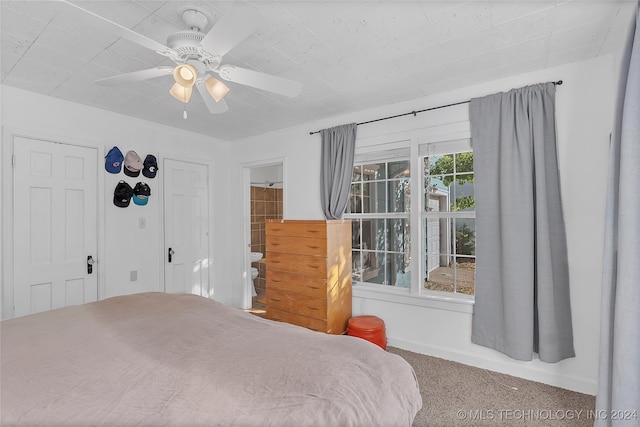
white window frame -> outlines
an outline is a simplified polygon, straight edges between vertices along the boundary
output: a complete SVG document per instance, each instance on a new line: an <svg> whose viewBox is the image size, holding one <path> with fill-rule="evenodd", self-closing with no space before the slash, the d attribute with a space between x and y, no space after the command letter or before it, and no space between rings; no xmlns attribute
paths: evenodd
<svg viewBox="0 0 640 427"><path fill-rule="evenodd" d="M425 238L422 228L422 217L424 209L424 198L420 193L420 197L411 197L409 218L411 222L411 249L412 269L419 268L421 274L412 274L411 287L407 288L361 282L353 282L353 295L356 299L360 298L458 312L473 313L474 296L426 290L423 285L423 259ZM430 144L444 144L465 139L470 141L470 127L466 110L460 109L462 121L454 121L433 126L386 135L370 137L356 140L356 158L364 153L372 159L376 159L376 155L394 148L409 148L410 152L411 186L412 192L422 191L424 183L422 173L422 157L419 152ZM351 215L345 214L344 218L348 220ZM391 161L397 157L384 160ZM383 160L380 156L376 160Z"/></svg>

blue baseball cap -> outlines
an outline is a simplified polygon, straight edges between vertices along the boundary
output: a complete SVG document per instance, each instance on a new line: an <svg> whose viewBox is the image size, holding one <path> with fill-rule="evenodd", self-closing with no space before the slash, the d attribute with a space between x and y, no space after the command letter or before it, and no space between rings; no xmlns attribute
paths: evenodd
<svg viewBox="0 0 640 427"><path fill-rule="evenodd" d="M121 170L124 157L122 153L117 146L113 146L109 151L105 157L105 168L107 172L114 174L118 174Z"/></svg>

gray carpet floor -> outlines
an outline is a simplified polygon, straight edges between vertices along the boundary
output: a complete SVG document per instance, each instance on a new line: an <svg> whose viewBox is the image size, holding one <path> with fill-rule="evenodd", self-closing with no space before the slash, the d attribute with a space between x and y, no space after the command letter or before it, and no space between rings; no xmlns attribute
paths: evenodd
<svg viewBox="0 0 640 427"><path fill-rule="evenodd" d="M414 368L418 379L424 407L417 413L413 427L486 426L593 426L594 419L595 397L523 379L392 347L387 347L388 352L400 355Z"/></svg>

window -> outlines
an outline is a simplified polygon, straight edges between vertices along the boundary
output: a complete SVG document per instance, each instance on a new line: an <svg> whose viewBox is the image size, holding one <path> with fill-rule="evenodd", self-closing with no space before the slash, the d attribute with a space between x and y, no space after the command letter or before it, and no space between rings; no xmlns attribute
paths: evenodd
<svg viewBox="0 0 640 427"><path fill-rule="evenodd" d="M412 289L412 256L414 260L414 279L420 284L408 292L412 294L432 294L437 293L460 294L465 298L474 295L475 273L475 209L473 155L469 138L418 145L418 157L411 160L409 148L357 154L352 177L350 200L345 217L352 220L352 267L354 283L363 283ZM411 184L419 189L419 202L413 201L415 213L411 209ZM412 229L419 244L412 248L411 241ZM411 175L411 165L420 173Z"/></svg>
<svg viewBox="0 0 640 427"><path fill-rule="evenodd" d="M473 151L464 151L426 156L422 158L424 181L424 211L422 215L423 233L425 241L423 254L424 266L424 289L429 290L474 295L475 273L475 210L473 156Z"/></svg>
<svg viewBox="0 0 640 427"><path fill-rule="evenodd" d="M395 159L391 161L384 161L373 163L361 163L354 166L351 188L350 200L346 216L352 220L352 268L354 281L385 285L409 287L411 281L406 279L410 265L410 163L408 159Z"/></svg>

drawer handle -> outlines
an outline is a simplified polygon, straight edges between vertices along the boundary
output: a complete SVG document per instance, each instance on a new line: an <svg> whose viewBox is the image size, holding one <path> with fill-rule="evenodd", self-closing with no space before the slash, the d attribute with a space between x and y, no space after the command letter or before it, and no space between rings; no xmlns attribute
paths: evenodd
<svg viewBox="0 0 640 427"><path fill-rule="evenodd" d="M281 299L272 297L271 299L270 297L270 300L279 302L280 300L281 302Z"/></svg>
<svg viewBox="0 0 640 427"><path fill-rule="evenodd" d="M272 228L271 230L275 232L278 232L282 230L283 229L277 228Z"/></svg>
<svg viewBox="0 0 640 427"><path fill-rule="evenodd" d="M319 247L320 246L312 245L305 245L309 248L314 249L318 249Z"/></svg>
<svg viewBox="0 0 640 427"><path fill-rule="evenodd" d="M271 243L272 246L280 246L280 244L278 243Z"/></svg>
<svg viewBox="0 0 640 427"><path fill-rule="evenodd" d="M312 310L319 310L319 308L313 306L307 305L307 309L308 308Z"/></svg>
<svg viewBox="0 0 640 427"><path fill-rule="evenodd" d="M282 263L280 261L276 260L271 260L271 263L276 264Z"/></svg>
<svg viewBox="0 0 640 427"><path fill-rule="evenodd" d="M319 287L311 286L307 286L311 289L317 290L320 289Z"/></svg>
<svg viewBox="0 0 640 427"><path fill-rule="evenodd" d="M307 266L310 268L317 269L320 267L313 265L311 265L307 264Z"/></svg>
<svg viewBox="0 0 640 427"><path fill-rule="evenodd" d="M307 232L312 233L318 233L319 231L320 230L308 229L307 228Z"/></svg>
<svg viewBox="0 0 640 427"><path fill-rule="evenodd" d="M276 283L280 283L282 282L281 280L271 279L272 282Z"/></svg>

